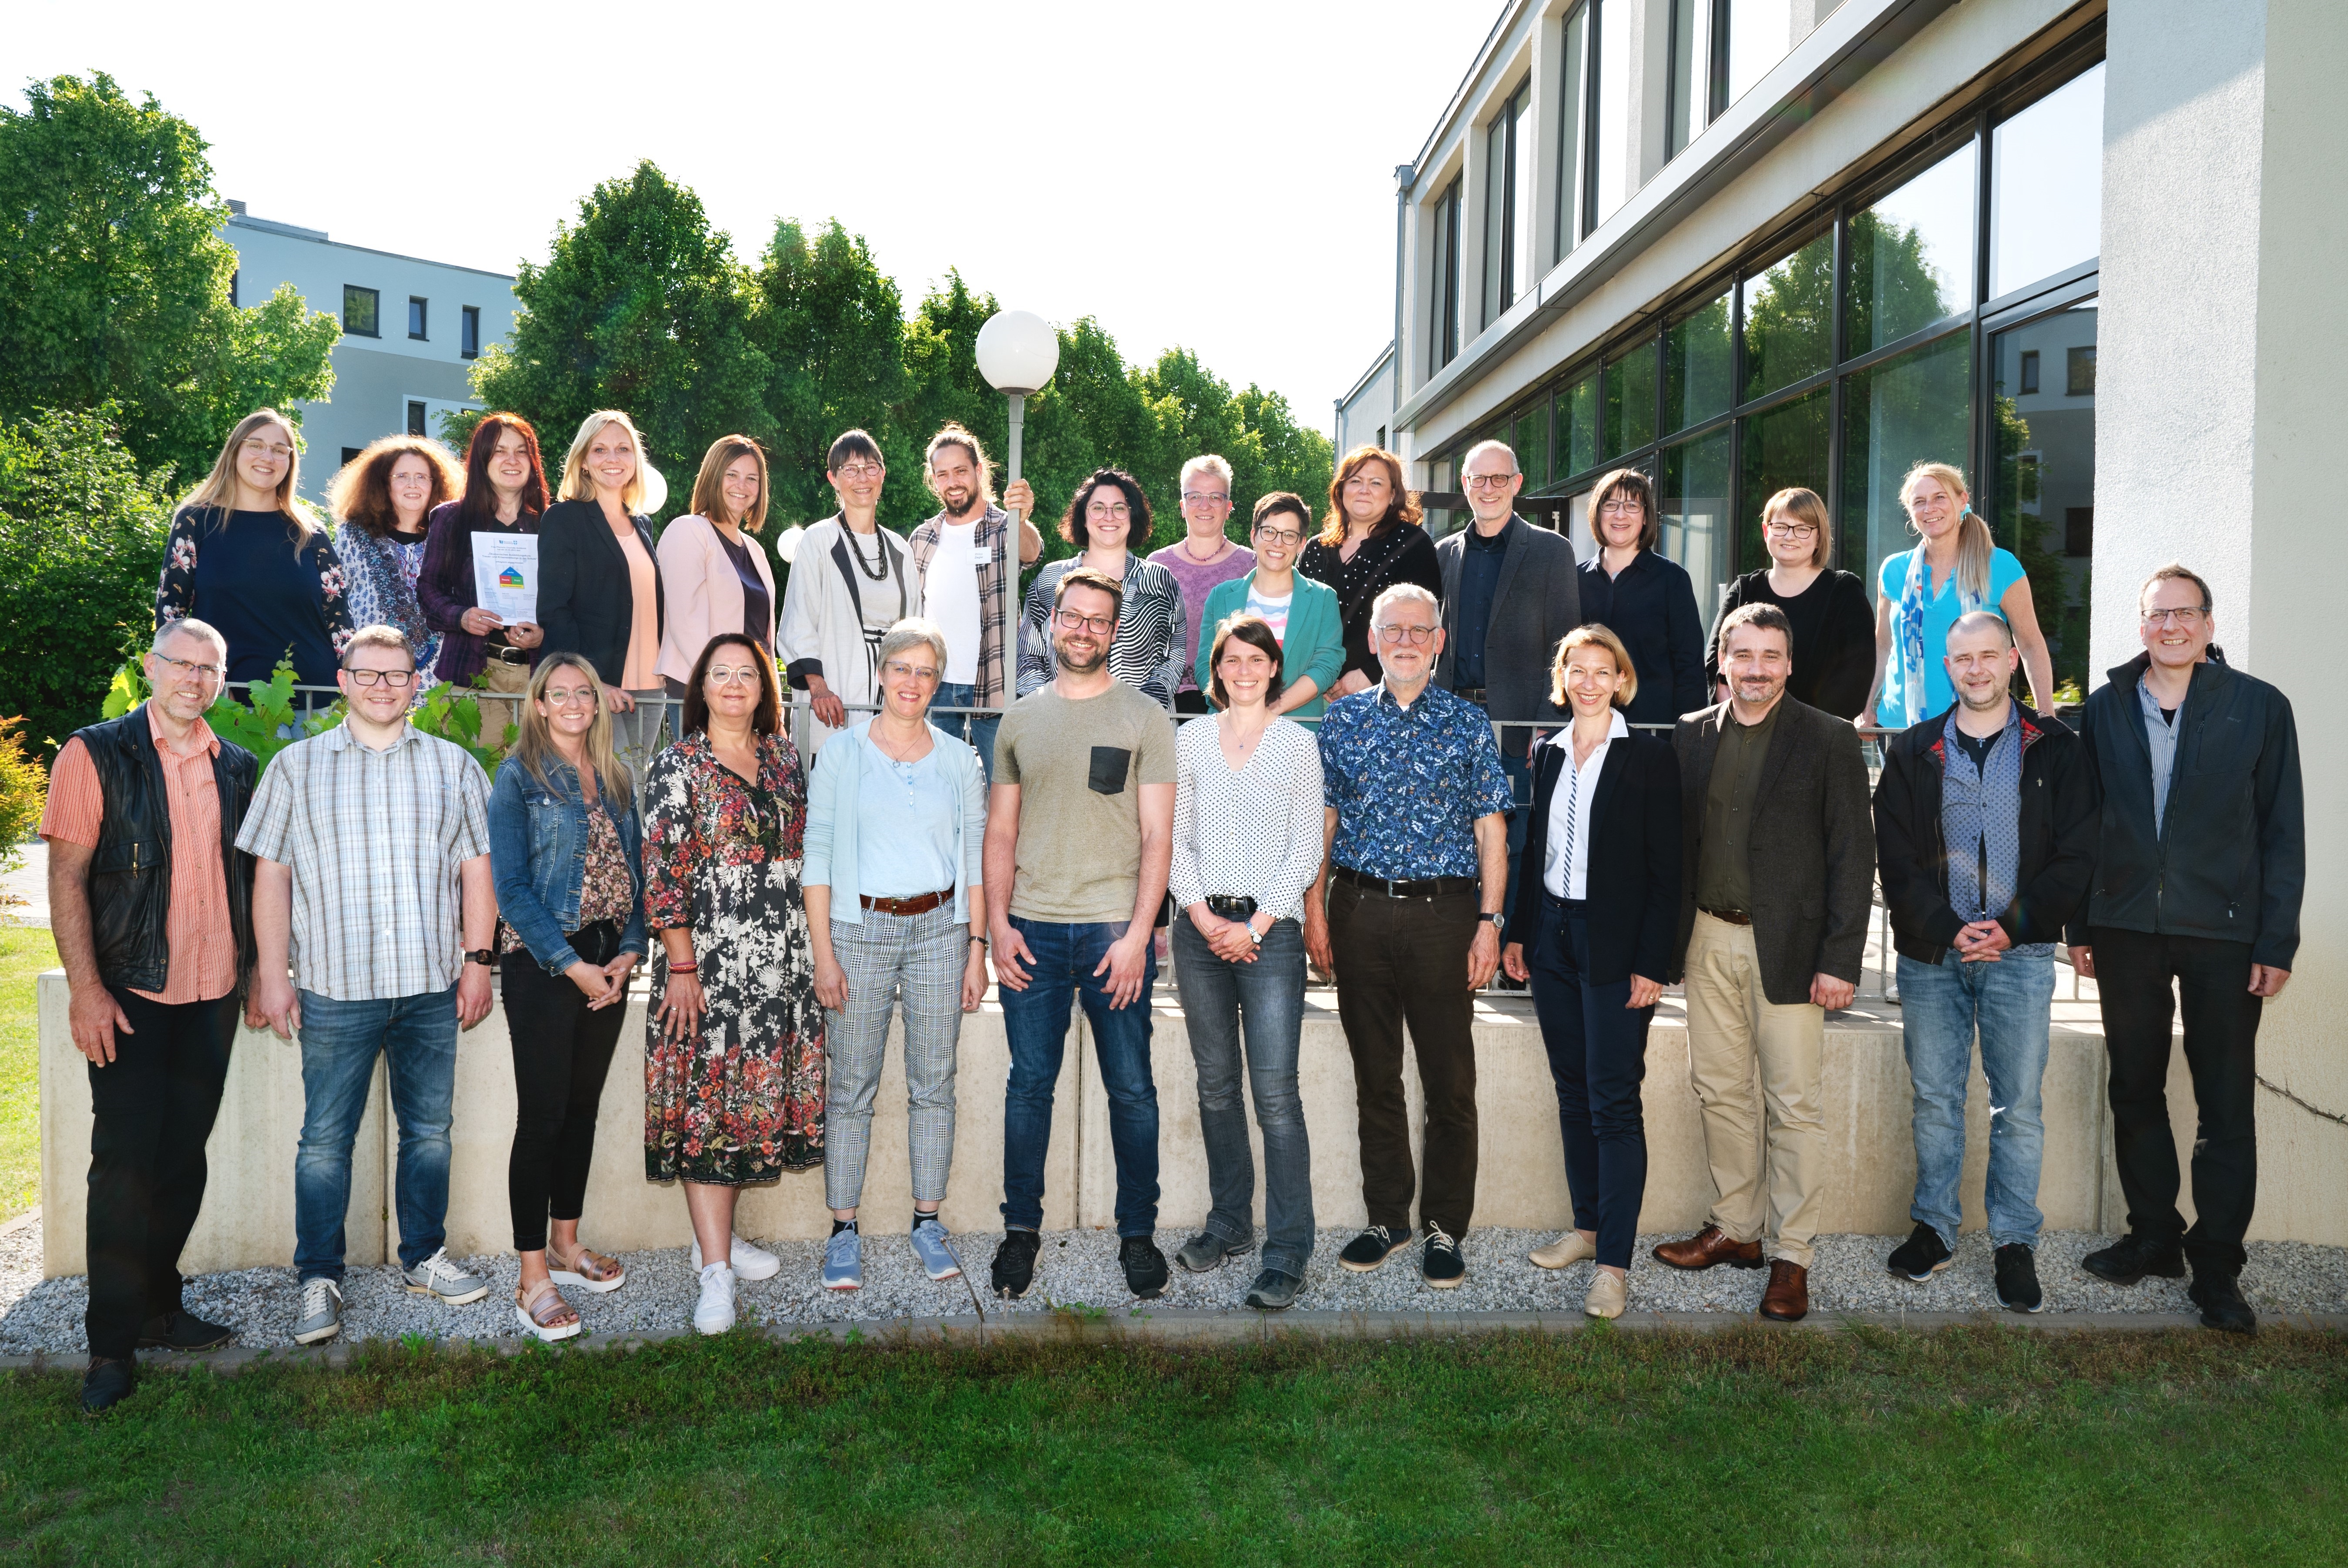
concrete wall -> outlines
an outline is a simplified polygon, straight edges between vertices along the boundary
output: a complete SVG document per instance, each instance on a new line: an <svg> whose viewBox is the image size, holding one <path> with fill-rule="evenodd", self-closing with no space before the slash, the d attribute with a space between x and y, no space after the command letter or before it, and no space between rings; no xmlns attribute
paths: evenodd
<svg viewBox="0 0 2348 1568"><path fill-rule="evenodd" d="M211 1140L212 1178L183 1266L192 1273L291 1262L293 1159L303 1109L298 1049L263 1031L240 1033L223 1114ZM1910 1091L1895 1016L1852 1012L1828 1034L1825 1085L1830 1142L1827 1231L1904 1234L1914 1168L1909 1131ZM1522 1003L1482 1007L1478 1030L1482 1148L1476 1224L1534 1229L1562 1226L1569 1213L1554 1101L1539 1032ZM2114 1230L2124 1212L2110 1169L2101 1039L2090 1026L2058 1024L2044 1087L2047 1143L2039 1200L2052 1228ZM501 1012L460 1042L448 1243L458 1255L507 1251L511 1240L504 1177L515 1101ZM642 1007L633 1008L603 1099L583 1232L594 1245L619 1250L685 1245L691 1239L680 1190L646 1182L642 1161ZM45 1273L83 1273L88 1071L69 1043L62 973L40 978ZM1669 998L1652 1037L1644 1095L1652 1166L1642 1229L1686 1230L1701 1223L1711 1197L1677 1001ZM1000 1227L1002 1095L1007 1063L1000 1012L993 1006L966 1020L960 1056L957 1153L943 1214L952 1230L982 1232ZM1304 1022L1302 1076L1319 1223L1340 1227L1363 1222L1351 1064L1330 997L1317 993ZM1047 1182L1046 1228L1111 1224L1116 1185L1104 1095L1077 1027L1060 1082ZM1152 1051L1161 1113L1161 1227L1170 1231L1198 1223L1209 1206L1192 1065L1179 1008L1161 999ZM396 1223L387 1212L395 1138L384 1121L381 1076L357 1143L350 1230L353 1263L380 1262L396 1249ZM891 1049L878 1099L865 1205L878 1229L893 1230L910 1210L901 1055ZM745 1194L741 1228L759 1237L819 1237L829 1228L820 1173L810 1171ZM2251 1234L2348 1243L2348 1214L2338 1185L2307 1194L2270 1184ZM1979 1228L1986 1155L1986 1091L1976 1072L1963 1191L1967 1228ZM2190 1148L2190 1096L2180 1057L2170 1085L2181 1150ZM2282 1108L2262 1106L2262 1135L2275 1130Z"/></svg>

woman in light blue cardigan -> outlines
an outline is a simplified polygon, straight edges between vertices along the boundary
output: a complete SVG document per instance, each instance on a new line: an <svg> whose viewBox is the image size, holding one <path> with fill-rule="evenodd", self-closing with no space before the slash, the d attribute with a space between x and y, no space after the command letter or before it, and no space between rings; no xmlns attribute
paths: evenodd
<svg viewBox="0 0 2348 1568"><path fill-rule="evenodd" d="M1230 616L1251 612L1268 621L1281 644L1285 683L1273 707L1273 717L1284 715L1304 721L1319 717L1326 707L1326 691L1342 669L1344 655L1342 610L1334 590L1295 571L1294 563L1312 528L1307 503L1292 492L1274 492L1259 499L1254 510L1251 533L1258 563L1251 573L1214 586L1205 603L1196 651L1196 682L1201 692L1210 689L1210 654L1218 627Z"/></svg>
<svg viewBox="0 0 2348 1568"><path fill-rule="evenodd" d="M835 1219L821 1276L826 1288L852 1291L862 1284L858 1216L872 1112L894 1003L901 991L913 1200L911 1243L932 1281L962 1272L937 1212L945 1192L953 1137L955 1060L961 1013L977 1009L986 987L983 940L973 933L973 916L983 913L982 870L987 789L976 751L928 723L927 712L948 662L944 634L930 621L909 617L884 634L878 656L880 712L839 734L818 753L809 788L802 877L815 963L817 995L827 1009L826 1198Z"/></svg>

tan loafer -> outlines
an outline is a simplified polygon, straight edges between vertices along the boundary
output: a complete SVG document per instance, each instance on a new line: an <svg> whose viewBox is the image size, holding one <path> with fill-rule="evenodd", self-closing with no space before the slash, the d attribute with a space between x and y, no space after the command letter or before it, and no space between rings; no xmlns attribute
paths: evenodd
<svg viewBox="0 0 2348 1568"><path fill-rule="evenodd" d="M1602 1269L1595 1272L1592 1283L1585 1299L1584 1311L1587 1316L1612 1320L1620 1316L1627 1306L1626 1281Z"/></svg>
<svg viewBox="0 0 2348 1568"><path fill-rule="evenodd" d="M1534 1250L1529 1254L1529 1261L1539 1267L1549 1270L1563 1269L1575 1263L1596 1257L1594 1243L1582 1238L1578 1231L1568 1230L1554 1243Z"/></svg>

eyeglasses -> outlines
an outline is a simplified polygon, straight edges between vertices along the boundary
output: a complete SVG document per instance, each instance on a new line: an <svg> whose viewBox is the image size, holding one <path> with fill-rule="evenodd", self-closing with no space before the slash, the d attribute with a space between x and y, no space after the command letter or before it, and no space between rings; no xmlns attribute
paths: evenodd
<svg viewBox="0 0 2348 1568"><path fill-rule="evenodd" d="M1231 498L1227 492L1210 492L1183 491L1179 497L1184 505L1210 503L1229 505Z"/></svg>
<svg viewBox="0 0 2348 1568"><path fill-rule="evenodd" d="M900 661L891 661L884 666L884 675L892 679L911 678L925 682L933 681L939 678L941 672L932 667L915 665Z"/></svg>
<svg viewBox="0 0 2348 1568"><path fill-rule="evenodd" d="M360 667L352 667L345 670L355 684L364 687L372 686L381 684L396 688L404 688L413 684L417 676L415 669L382 670Z"/></svg>
<svg viewBox="0 0 2348 1568"><path fill-rule="evenodd" d="M712 666L706 672L706 681L718 685L754 685L759 682L760 671L757 665L737 667L728 666Z"/></svg>
<svg viewBox="0 0 2348 1568"><path fill-rule="evenodd" d="M1375 628L1382 641L1390 645L1400 645L1406 641L1413 646L1424 645L1433 637L1437 628L1424 625L1390 624Z"/></svg>
<svg viewBox="0 0 2348 1568"><path fill-rule="evenodd" d="M843 465L834 472L842 480L852 483L883 478L884 469L880 465L866 462L854 462Z"/></svg>
<svg viewBox="0 0 2348 1568"><path fill-rule="evenodd" d="M1818 531L1816 525L1804 522L1794 522L1774 520L1766 524L1766 531L1774 535L1796 541L1814 539Z"/></svg>
<svg viewBox="0 0 2348 1568"><path fill-rule="evenodd" d="M1643 515L1645 509L1643 502L1634 499L1619 498L1611 498L1601 506L1601 511L1605 514L1640 516Z"/></svg>
<svg viewBox="0 0 2348 1568"><path fill-rule="evenodd" d="M1088 519L1103 519L1116 521L1128 521L1132 514L1130 505L1122 502L1106 505L1095 503L1087 505L1086 515Z"/></svg>
<svg viewBox="0 0 2348 1568"><path fill-rule="evenodd" d="M1518 477L1515 473L1498 474L1471 474L1464 476L1464 483L1468 490L1502 489Z"/></svg>
<svg viewBox="0 0 2348 1568"><path fill-rule="evenodd" d="M2147 612L2141 615L2141 624L2147 628L2158 627L2172 622L2180 629L2191 631L2202 623L2207 614L2207 607L2184 607Z"/></svg>
<svg viewBox="0 0 2348 1568"><path fill-rule="evenodd" d="M581 704L592 704L597 696L592 687L566 688L551 686L543 692L543 699L550 707L560 707Z"/></svg>
<svg viewBox="0 0 2348 1568"><path fill-rule="evenodd" d="M1116 616L1086 615L1072 610L1061 610L1055 613L1054 620L1062 628L1071 631L1085 630L1102 635L1110 634L1116 624Z"/></svg>
<svg viewBox="0 0 2348 1568"><path fill-rule="evenodd" d="M201 683L208 685L218 681L224 676L224 668L218 665L195 663L156 653L150 656L170 668L175 678L184 679L191 676Z"/></svg>
<svg viewBox="0 0 2348 1568"><path fill-rule="evenodd" d="M1277 548L1291 548L1302 543L1303 537L1302 531L1266 527L1256 530L1256 538L1264 544Z"/></svg>

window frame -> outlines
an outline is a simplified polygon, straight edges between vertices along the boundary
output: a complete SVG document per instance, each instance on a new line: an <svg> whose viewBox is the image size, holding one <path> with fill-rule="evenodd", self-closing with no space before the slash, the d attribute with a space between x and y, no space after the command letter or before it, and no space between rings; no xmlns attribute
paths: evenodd
<svg viewBox="0 0 2348 1568"><path fill-rule="evenodd" d="M376 288L346 284L343 285L342 309L339 317L343 332L346 335L381 339L381 291ZM368 302L368 311L373 326L363 328L350 325L354 296L364 296Z"/></svg>
<svg viewBox="0 0 2348 1568"><path fill-rule="evenodd" d="M407 338L412 341L429 341L429 302L427 297L410 295L408 299L408 324Z"/></svg>
<svg viewBox="0 0 2348 1568"><path fill-rule="evenodd" d="M459 310L459 330L458 351L460 358L470 359L477 358L480 351L480 307L474 305L460 305Z"/></svg>
<svg viewBox="0 0 2348 1568"><path fill-rule="evenodd" d="M1498 143L1503 155L1497 169L1488 150L1485 185L1484 231L1486 242L1479 332L1502 317L1538 282L1539 259L1534 257L1534 277L1520 279L1515 275L1519 224L1529 226L1531 214L1519 212L1518 160L1531 155L1530 147L1520 147L1519 129L1529 103L1533 78L1529 73L1499 100L1493 119L1480 130L1488 150Z"/></svg>

